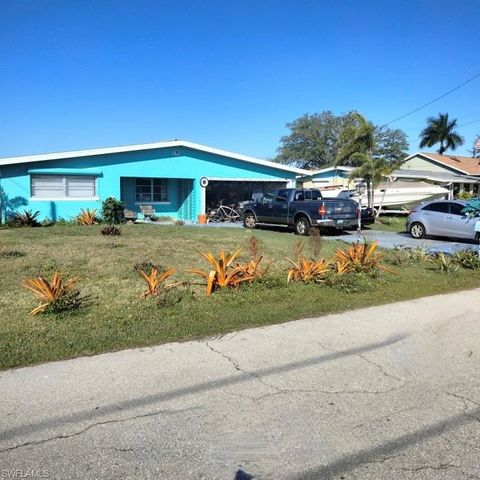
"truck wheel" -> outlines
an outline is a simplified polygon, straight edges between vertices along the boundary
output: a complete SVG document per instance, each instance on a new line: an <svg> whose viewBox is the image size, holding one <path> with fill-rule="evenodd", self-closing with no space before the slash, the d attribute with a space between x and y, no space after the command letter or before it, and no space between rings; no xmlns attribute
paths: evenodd
<svg viewBox="0 0 480 480"><path fill-rule="evenodd" d="M308 236L310 232L310 225L309 221L306 217L302 216L296 219L294 223L295 233L299 235L306 236Z"/></svg>
<svg viewBox="0 0 480 480"><path fill-rule="evenodd" d="M245 228L249 228L252 229L256 227L256 219L254 214L250 212L244 214L244 219L243 223Z"/></svg>

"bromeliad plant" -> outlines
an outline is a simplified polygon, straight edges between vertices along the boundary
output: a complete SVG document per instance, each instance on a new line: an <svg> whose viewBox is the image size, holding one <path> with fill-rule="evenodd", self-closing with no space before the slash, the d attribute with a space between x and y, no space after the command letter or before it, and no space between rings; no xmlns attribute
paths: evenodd
<svg viewBox="0 0 480 480"><path fill-rule="evenodd" d="M172 275L176 272L176 268L169 268L163 271L159 271L159 270L155 265L148 274L143 270L139 270L138 272L141 278L144 279L147 285L147 288L142 295L143 299L149 296L157 297L161 291L164 291L175 287L179 285L179 282L172 283L167 285L163 283Z"/></svg>
<svg viewBox="0 0 480 480"><path fill-rule="evenodd" d="M378 242L374 241L368 242L365 238L363 243L357 242L344 249L337 249L335 255L335 273L341 275L351 273L371 272L377 270L391 271L381 263L384 255L377 253Z"/></svg>
<svg viewBox="0 0 480 480"><path fill-rule="evenodd" d="M253 282L256 278L246 265L238 265L234 266L234 262L241 255L241 248L232 254L221 251L217 259L210 253L204 253L200 252L200 255L208 261L214 268L209 271L205 271L197 269L189 269L190 272L203 277L207 281L206 290L206 295L209 296L214 291L219 288L231 288L238 287L242 282ZM255 265L258 269L258 264L261 259Z"/></svg>
<svg viewBox="0 0 480 480"><path fill-rule="evenodd" d="M288 258L287 259L293 266L288 270L287 279L287 283L294 281L301 281L305 283L324 281L326 276L330 269L330 263L324 259L314 260L302 256L295 261Z"/></svg>
<svg viewBox="0 0 480 480"><path fill-rule="evenodd" d="M51 283L42 276L34 278L27 278L22 283L23 287L31 291L34 295L40 299L41 303L34 309L30 313L30 315L35 315L41 312L71 309L79 305L80 301L78 293L75 289L78 279L77 277L72 278L65 282L63 281L61 273L55 271L52 278Z"/></svg>
<svg viewBox="0 0 480 480"><path fill-rule="evenodd" d="M11 218L8 223L13 226L24 227L37 227L41 225L36 218L40 215L39 211L32 212L31 210L24 210L24 213L15 212Z"/></svg>
<svg viewBox="0 0 480 480"><path fill-rule="evenodd" d="M85 226L89 226L97 224L97 213L96 209L88 210L90 209L81 209L80 213L77 217L77 223L80 225Z"/></svg>

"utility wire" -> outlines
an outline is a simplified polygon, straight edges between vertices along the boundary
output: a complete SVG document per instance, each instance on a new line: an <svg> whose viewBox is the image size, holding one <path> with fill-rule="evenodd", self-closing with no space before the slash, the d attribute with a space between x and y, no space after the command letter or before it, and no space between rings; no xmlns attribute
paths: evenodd
<svg viewBox="0 0 480 480"><path fill-rule="evenodd" d="M460 125L458 125L458 128L462 127L467 126L480 121L480 118L477 119Z"/></svg>
<svg viewBox="0 0 480 480"><path fill-rule="evenodd" d="M390 125L390 124L407 117L432 104L437 101L443 98L479 77L480 77L480 72L472 77L448 91L443 94L424 104L411 111L392 120L381 126L384 127Z"/></svg>

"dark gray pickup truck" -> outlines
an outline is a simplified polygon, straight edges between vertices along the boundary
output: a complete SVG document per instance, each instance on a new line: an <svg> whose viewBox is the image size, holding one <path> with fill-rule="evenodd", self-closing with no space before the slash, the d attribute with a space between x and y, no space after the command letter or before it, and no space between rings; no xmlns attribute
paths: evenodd
<svg viewBox="0 0 480 480"><path fill-rule="evenodd" d="M312 189L283 189L270 192L254 202L247 203L244 208L244 227L253 229L258 224L293 226L298 235L308 235L311 227L342 229L357 225L358 204L350 199L323 199L320 190Z"/></svg>

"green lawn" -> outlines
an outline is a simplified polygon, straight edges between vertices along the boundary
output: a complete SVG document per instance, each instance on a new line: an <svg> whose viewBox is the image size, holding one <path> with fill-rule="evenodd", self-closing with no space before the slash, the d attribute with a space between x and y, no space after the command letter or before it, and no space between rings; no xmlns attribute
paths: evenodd
<svg viewBox="0 0 480 480"><path fill-rule="evenodd" d="M405 226L406 220L406 215L398 216L384 216L379 217L374 224L368 226L368 228L375 230L385 231L392 232L405 232L406 230Z"/></svg>
<svg viewBox="0 0 480 480"><path fill-rule="evenodd" d="M197 228L185 226L151 226L133 225L122 227L122 237L105 238L100 235L100 227L55 226L46 228L0 229L0 369L132 347L158 344L164 342L197 338L249 327L269 324L449 291L480 286L480 272L464 270L448 275L433 271L430 263L394 267L396 274L382 274L378 279L364 279L358 284L340 289L322 285L285 284L287 257L292 257L297 237L290 233L261 230L253 231L260 241L266 261L272 262L268 278L260 284L243 287L235 291L222 291L207 298L201 285L193 287L194 293L170 308L160 307L150 299L144 300L140 298L144 285L133 268L134 264L147 260L166 266L174 266L179 270L174 278L199 282L200 278L187 273L184 269L208 267L196 252L228 250L244 247L252 232L243 229L223 228ZM24 278L41 274L49 277L56 269L68 276L80 275L79 285L84 294L91 296L91 305L77 311L60 315L42 314L33 317L28 314L38 303L20 284ZM324 240L320 256L329 257L340 243ZM12 250L20 252L25 256L12 256L4 254ZM306 239L304 251L308 253L309 243Z"/></svg>

